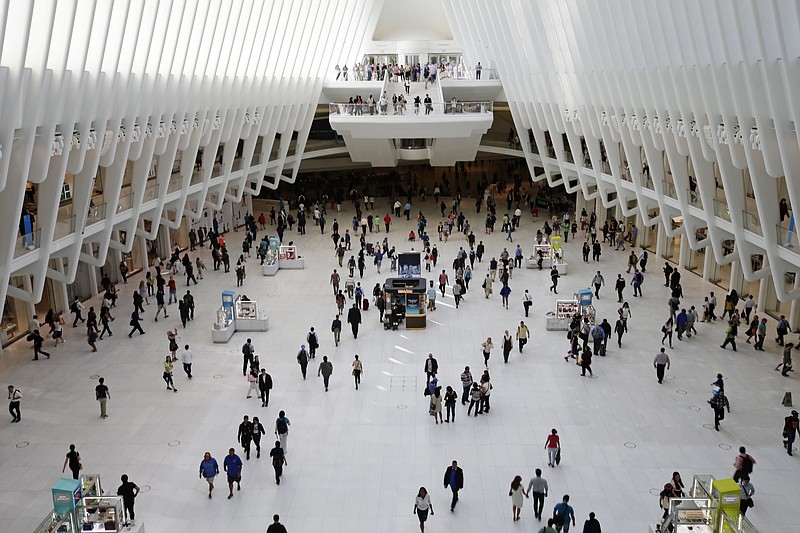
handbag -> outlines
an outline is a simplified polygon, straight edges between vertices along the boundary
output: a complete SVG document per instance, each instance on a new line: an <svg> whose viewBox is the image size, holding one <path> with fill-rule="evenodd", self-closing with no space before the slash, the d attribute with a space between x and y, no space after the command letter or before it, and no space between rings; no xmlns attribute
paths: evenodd
<svg viewBox="0 0 800 533"><path fill-rule="evenodd" d="M556 465L559 465L561 460L561 449L559 446L556 456L555 461Z"/></svg>

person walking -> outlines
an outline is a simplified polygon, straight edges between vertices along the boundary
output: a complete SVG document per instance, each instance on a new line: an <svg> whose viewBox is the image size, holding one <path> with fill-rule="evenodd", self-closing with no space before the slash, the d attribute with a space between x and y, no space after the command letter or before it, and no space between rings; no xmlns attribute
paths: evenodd
<svg viewBox="0 0 800 533"><path fill-rule="evenodd" d="M743 517L745 516L748 509L753 507L754 505L752 497L755 495L755 489L750 480L749 475L744 475L739 483L741 489L740 502L740 512Z"/></svg>
<svg viewBox="0 0 800 533"><path fill-rule="evenodd" d="M278 514L274 514L273 517L273 522L267 529L266 533L287 533L286 528L280 522L280 518Z"/></svg>
<svg viewBox="0 0 800 533"><path fill-rule="evenodd" d="M615 289L618 295L618 302L622 304L623 300L622 294L626 284L626 283L621 274L618 274L618 277L615 283Z"/></svg>
<svg viewBox="0 0 800 533"><path fill-rule="evenodd" d="M288 453L288 439L289 427L291 423L285 414L285 411L281 410L275 424L275 433L279 440L282 449L284 453Z"/></svg>
<svg viewBox="0 0 800 533"><path fill-rule="evenodd" d="M574 509L569 504L570 495L564 495L562 501L554 507L553 514L553 518L556 529L556 531L560 533L563 527L564 533L568 533L571 525L575 526L575 520Z"/></svg>
<svg viewBox="0 0 800 533"><path fill-rule="evenodd" d="M443 481L445 490L449 488L452 492L452 497L450 509L453 512L459 500L458 493L463 487L464 483L463 470L458 465L456 460L453 460L451 465L446 468Z"/></svg>
<svg viewBox="0 0 800 533"><path fill-rule="evenodd" d="M253 434L253 425L250 421L248 415L244 415L243 420L238 427L237 440L241 445L246 456L246 460L249 460L250 456L252 438Z"/></svg>
<svg viewBox="0 0 800 533"><path fill-rule="evenodd" d="M590 512L589 517L584 524L583 533L601 533L601 527L599 521L594 517L596 516L594 512Z"/></svg>
<svg viewBox="0 0 800 533"><path fill-rule="evenodd" d="M332 331L335 343L335 346L338 346L340 341L340 337L342 326L342 324L338 314L334 318L331 325L331 331Z"/></svg>
<svg viewBox="0 0 800 533"><path fill-rule="evenodd" d="M519 353L522 353L523 347L527 344L529 337L530 333L523 320L517 328L516 337L518 341Z"/></svg>
<svg viewBox="0 0 800 533"><path fill-rule="evenodd" d="M303 344L297 355L297 361L301 368L301 372L304 380L306 379L308 362L309 357L306 348L305 344Z"/></svg>
<svg viewBox="0 0 800 533"><path fill-rule="evenodd" d="M715 430L719 432L719 424L721 420L724 420L725 414L725 408L730 414L730 404L725 394L724 390L720 389L708 402L711 406L714 412L714 418ZM739 479L734 475L735 481Z"/></svg>
<svg viewBox="0 0 800 533"><path fill-rule="evenodd" d="M265 434L265 430L258 417L254 416L252 423L252 440L256 447L257 458L260 458L260 445L261 437Z"/></svg>
<svg viewBox="0 0 800 533"><path fill-rule="evenodd" d="M62 468L62 474L68 465L72 473L73 479L78 480L80 477L80 471L82 468L80 456L79 452L76 451L76 447L74 444L70 444L69 449L70 450L66 455L63 467Z"/></svg>
<svg viewBox="0 0 800 533"><path fill-rule="evenodd" d="M229 452L224 461L224 469L227 475L229 491L228 499L233 499L233 485L235 482L237 486L237 490L241 491L241 472L243 465L243 463L239 457L235 453L235 449L230 447Z"/></svg>
<svg viewBox="0 0 800 533"><path fill-rule="evenodd" d="M354 376L355 388L357 390L359 389L359 385L361 382L361 376L363 372L363 366L362 362L357 354L356 354L353 361L352 366L353 367L352 374Z"/></svg>
<svg viewBox="0 0 800 533"><path fill-rule="evenodd" d="M458 394L451 386L447 386L445 395L444 396L444 402L447 416L445 422L450 423L452 415L452 421L455 422L455 406L458 399Z"/></svg>
<svg viewBox="0 0 800 533"><path fill-rule="evenodd" d="M784 427L782 432L784 449L786 449L789 456L793 456L793 444L797 435L800 434L800 419L796 410L792 410L790 416L785 417L784 422Z"/></svg>
<svg viewBox="0 0 800 533"><path fill-rule="evenodd" d="M559 457L560 455L560 439L555 428L553 428L548 436L544 447L547 451L548 455L548 466L555 467L560 461Z"/></svg>
<svg viewBox="0 0 800 533"><path fill-rule="evenodd" d="M581 354L580 359L580 364L582 371L581 375L585 377L587 369L591 377L593 375L591 367L592 357L592 352L591 348L587 346Z"/></svg>
<svg viewBox="0 0 800 533"><path fill-rule="evenodd" d="M723 344L719 346L724 349L729 343L732 347L733 351L737 351L736 342L736 336L738 332L738 329L734 320L729 320L728 325L726 329L726 336Z"/></svg>
<svg viewBox="0 0 800 533"><path fill-rule="evenodd" d="M351 328L354 338L357 339L359 326L361 322L361 312L356 303L354 303L348 313L347 323L351 324Z"/></svg>
<svg viewBox="0 0 800 533"><path fill-rule="evenodd" d="M782 361L777 365L775 369L776 371L782 368L781 373L782 376L788 376L788 372L792 369L792 351L795 347L794 343L785 343L785 345L783 348L782 357Z"/></svg>
<svg viewBox="0 0 800 533"><path fill-rule="evenodd" d="M34 357L33 358L34 361L38 360L38 355L41 354L45 356L48 360L50 358L50 354L42 350L43 345L44 341L44 337L40 333L39 329L35 328L28 336L27 339L33 342Z"/></svg>
<svg viewBox="0 0 800 533"><path fill-rule="evenodd" d="M122 496L125 519L126 523L133 523L135 519L134 505L136 496L140 493L140 488L134 483L130 481L127 473L120 476L122 484L118 487L117 496Z"/></svg>
<svg viewBox="0 0 800 533"><path fill-rule="evenodd" d="M556 266L552 266L550 274L552 284L550 287L550 291L558 294L557 290L558 280L560 276L559 272Z"/></svg>
<svg viewBox="0 0 800 533"><path fill-rule="evenodd" d="M673 324L673 319L670 317L664 324L661 329L663 336L661 340L661 344L664 345L664 340L669 339L669 347L673 349L672 342L672 336L674 327Z"/></svg>
<svg viewBox="0 0 800 533"><path fill-rule="evenodd" d="M192 378L193 352L189 349L189 345L186 344L182 353L181 356L182 365L185 373L190 381Z"/></svg>
<svg viewBox="0 0 800 533"><path fill-rule="evenodd" d="M200 464L199 471L199 475L201 479L205 479L207 482L209 487L208 494L208 498L211 499L214 486L214 480L217 475L219 475L219 470L217 461L212 457L210 452L205 452L204 457Z"/></svg>
<svg viewBox="0 0 800 533"><path fill-rule="evenodd" d="M429 511L431 516L435 515L430 497L425 487L420 487L420 488L416 497L413 513L416 514L419 520L420 531L424 533L425 527L425 523L428 517Z"/></svg>
<svg viewBox="0 0 800 533"><path fill-rule="evenodd" d="M16 423L20 422L21 418L20 405L22 394L17 388L12 385L8 385L8 395L9 405L8 410L12 417L12 423Z"/></svg>
<svg viewBox="0 0 800 533"><path fill-rule="evenodd" d="M617 335L618 345L621 349L621 340L625 331L625 325L624 321L620 316L616 322L614 327L614 331Z"/></svg>
<svg viewBox="0 0 800 533"><path fill-rule="evenodd" d="M525 490L523 484L523 478L517 474L512 481L510 488L509 495L512 499L512 520L516 521L520 520L523 506L523 496L528 499L528 494Z"/></svg>
<svg viewBox="0 0 800 533"><path fill-rule="evenodd" d="M318 370L318 377L322 374L326 393L329 389L329 381L333 371L333 366L331 362L329 362L327 356L323 356L323 360L320 364Z"/></svg>
<svg viewBox="0 0 800 533"><path fill-rule="evenodd" d="M246 376L248 368L252 365L254 359L254 355L255 351L250 338L248 338L245 344L242 346L243 362L242 370L243 376Z"/></svg>
<svg viewBox="0 0 800 533"><path fill-rule="evenodd" d="M270 452L270 456L272 460L272 464L275 474L276 484L280 485L280 481L283 471L283 466L289 466L285 456L285 451L281 445L281 441L277 440L274 447Z"/></svg>
<svg viewBox="0 0 800 533"><path fill-rule="evenodd" d="M468 409L468 417L472 412L473 407L475 408L475 412L474 416L477 417L479 413L479 409L482 400L481 391L480 387L478 383L474 383L471 385L471 389L469 393L470 403Z"/></svg>
<svg viewBox="0 0 800 533"><path fill-rule="evenodd" d="M548 495L549 488L546 479L543 478L541 469L537 468L535 471L535 477L531 478L527 489L529 496L533 498L534 517L541 521L544 504L544 500Z"/></svg>
<svg viewBox="0 0 800 533"><path fill-rule="evenodd" d="M529 289L525 289L523 296L523 305L525 313L525 317L528 317L530 308L532 305L532 297L528 290Z"/></svg>
<svg viewBox="0 0 800 533"><path fill-rule="evenodd" d="M599 301L599 291L601 286L605 285L604 277L602 275L600 270L598 270L593 278L592 283L595 288L595 296Z"/></svg>
<svg viewBox="0 0 800 533"><path fill-rule="evenodd" d="M108 417L107 412L107 402L111 397L109 389L105 384L105 381L103 377L99 377L98 384L95 389L96 398L100 405L100 417L104 419Z"/></svg>
<svg viewBox="0 0 800 533"><path fill-rule="evenodd" d="M554 526L555 522L554 522L553 518L549 518L546 525L540 528L537 532L538 533L557 533L557 532Z"/></svg>
<svg viewBox="0 0 800 533"><path fill-rule="evenodd" d="M513 348L513 339L508 330L505 330L504 334L502 347L503 351L503 355L504 363L508 364L509 355Z"/></svg>
<svg viewBox="0 0 800 533"><path fill-rule="evenodd" d="M431 379L435 378L438 371L438 361L433 357L432 353L428 353L428 357L425 361L424 366L424 370L426 374L426 385L430 383Z"/></svg>
<svg viewBox="0 0 800 533"><path fill-rule="evenodd" d="M258 387L262 403L262 407L267 407L269 403L269 397L270 391L273 387L273 381L271 375L267 373L266 368L261 368L261 372L258 376Z"/></svg>
<svg viewBox="0 0 800 533"><path fill-rule="evenodd" d="M132 328L128 336L130 338L132 338L133 333L138 331L140 335L144 335L145 333L141 326L141 319L138 312L135 308L131 315L130 324Z"/></svg>
<svg viewBox="0 0 800 533"><path fill-rule="evenodd" d="M665 369L669 369L671 364L669 356L665 353L665 348L661 348L659 352L655 356L653 361L653 365L656 370L657 379L659 384L663 383Z"/></svg>
<svg viewBox="0 0 800 533"><path fill-rule="evenodd" d="M734 481L738 482L745 476L749 476L753 471L754 466L756 462L754 458L746 452L746 448L742 445L733 465L735 469L733 476Z"/></svg>
<svg viewBox="0 0 800 533"><path fill-rule="evenodd" d="M174 385L173 374L173 362L171 356L167 355L163 364L164 371L162 376L167 386L167 390L173 390L174 392L178 392Z"/></svg>
<svg viewBox="0 0 800 533"><path fill-rule="evenodd" d="M488 369L488 361L490 357L493 346L492 342L491 337L488 337L486 341L481 344L483 357L484 359L485 365Z"/></svg>

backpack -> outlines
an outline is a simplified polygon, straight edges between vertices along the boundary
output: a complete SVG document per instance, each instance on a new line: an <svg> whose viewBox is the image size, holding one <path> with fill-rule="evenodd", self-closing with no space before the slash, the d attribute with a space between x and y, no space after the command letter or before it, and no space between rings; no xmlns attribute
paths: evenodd
<svg viewBox="0 0 800 533"><path fill-rule="evenodd" d="M741 470L744 474L748 474L752 473L753 469L753 464L754 464L752 459L749 455L745 455L742 459L742 463Z"/></svg>
<svg viewBox="0 0 800 533"><path fill-rule="evenodd" d="M78 307L76 302L73 302L70 307L70 311L74 313L77 313L78 311Z"/></svg>
<svg viewBox="0 0 800 533"><path fill-rule="evenodd" d="M243 355L247 356L251 354L251 350L250 349L249 344L245 343L242 348L242 351Z"/></svg>
<svg viewBox="0 0 800 533"><path fill-rule="evenodd" d="M286 422L283 418L279 418L276 422L276 426L278 434L283 434L288 432L288 426Z"/></svg>

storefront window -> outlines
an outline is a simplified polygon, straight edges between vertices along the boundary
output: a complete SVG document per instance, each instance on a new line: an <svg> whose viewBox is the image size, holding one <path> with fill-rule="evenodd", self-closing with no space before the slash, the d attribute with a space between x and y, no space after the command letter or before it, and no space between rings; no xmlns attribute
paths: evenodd
<svg viewBox="0 0 800 533"><path fill-rule="evenodd" d="M0 344L5 345L26 333L29 325L28 308L26 303L20 300L10 297L6 297L3 308L2 319L0 323ZM18 277L14 277L9 281L9 285L19 288L23 288L22 279Z"/></svg>

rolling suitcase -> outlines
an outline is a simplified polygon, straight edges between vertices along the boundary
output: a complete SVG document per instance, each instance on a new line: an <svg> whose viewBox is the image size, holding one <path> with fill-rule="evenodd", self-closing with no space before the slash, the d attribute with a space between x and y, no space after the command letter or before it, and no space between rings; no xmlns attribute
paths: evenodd
<svg viewBox="0 0 800 533"><path fill-rule="evenodd" d="M369 308L369 301L367 298L363 298L362 301L362 307L363 311L367 311Z"/></svg>

